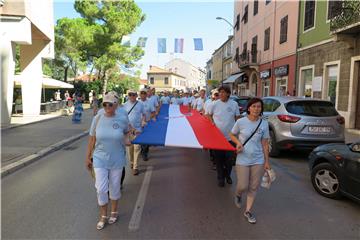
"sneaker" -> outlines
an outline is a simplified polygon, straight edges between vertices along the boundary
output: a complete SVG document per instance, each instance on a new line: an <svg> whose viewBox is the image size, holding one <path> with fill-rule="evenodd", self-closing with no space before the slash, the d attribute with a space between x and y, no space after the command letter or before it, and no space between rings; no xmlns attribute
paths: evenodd
<svg viewBox="0 0 360 240"><path fill-rule="evenodd" d="M231 177L227 177L226 180L227 184L232 184L232 180Z"/></svg>
<svg viewBox="0 0 360 240"><path fill-rule="evenodd" d="M244 213L245 218L247 218L247 221L252 224L255 224L256 223L256 219L255 216L250 212L248 211Z"/></svg>
<svg viewBox="0 0 360 240"><path fill-rule="evenodd" d="M139 170L137 169L133 169L133 175L138 175L139 174Z"/></svg>
<svg viewBox="0 0 360 240"><path fill-rule="evenodd" d="M237 196L237 194L234 199L234 202L237 208L241 208L241 196Z"/></svg>

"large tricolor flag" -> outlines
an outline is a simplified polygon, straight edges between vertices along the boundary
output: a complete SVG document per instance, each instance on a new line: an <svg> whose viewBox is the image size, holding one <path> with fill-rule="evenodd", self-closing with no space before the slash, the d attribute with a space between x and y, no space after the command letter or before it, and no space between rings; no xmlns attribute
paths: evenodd
<svg viewBox="0 0 360 240"><path fill-rule="evenodd" d="M155 122L150 121L143 131L132 143L135 144L141 144L161 146L181 147L222 150L227 150L234 151L235 149L226 139L217 127L210 122L210 121L195 110L189 112L187 106L163 104L160 110L160 112Z"/></svg>

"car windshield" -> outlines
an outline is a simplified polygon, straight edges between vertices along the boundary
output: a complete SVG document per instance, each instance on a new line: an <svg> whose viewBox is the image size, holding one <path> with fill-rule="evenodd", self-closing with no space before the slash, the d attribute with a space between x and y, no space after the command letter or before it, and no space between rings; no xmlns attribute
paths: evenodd
<svg viewBox="0 0 360 240"><path fill-rule="evenodd" d="M338 114L336 110L331 102L323 101L293 101L286 104L286 110L290 113L298 115L312 116L319 117L324 117L337 116Z"/></svg>

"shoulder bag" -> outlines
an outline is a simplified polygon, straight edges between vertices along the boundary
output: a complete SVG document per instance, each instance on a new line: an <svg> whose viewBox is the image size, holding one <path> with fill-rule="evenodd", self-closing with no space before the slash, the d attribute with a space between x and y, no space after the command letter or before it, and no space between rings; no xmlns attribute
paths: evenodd
<svg viewBox="0 0 360 240"><path fill-rule="evenodd" d="M260 119L260 121L256 128L251 135L243 144L243 146L245 146L247 142L251 139L256 132L260 126L262 122L262 119Z"/></svg>

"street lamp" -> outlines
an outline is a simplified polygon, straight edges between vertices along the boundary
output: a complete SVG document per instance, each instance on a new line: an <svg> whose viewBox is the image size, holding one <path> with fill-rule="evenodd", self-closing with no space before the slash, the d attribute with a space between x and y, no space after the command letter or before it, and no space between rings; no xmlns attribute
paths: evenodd
<svg viewBox="0 0 360 240"><path fill-rule="evenodd" d="M223 20L228 23L231 27L233 29L234 28L233 23L232 25L229 21L224 18L220 17L216 17L217 20Z"/></svg>
<svg viewBox="0 0 360 240"><path fill-rule="evenodd" d="M231 26L231 32L234 28L233 24L231 24L227 19L220 17L216 17L217 20L223 20ZM223 58L223 54L222 57L222 73L221 86L223 86L223 74L224 76L223 71L223 63L224 65Z"/></svg>

